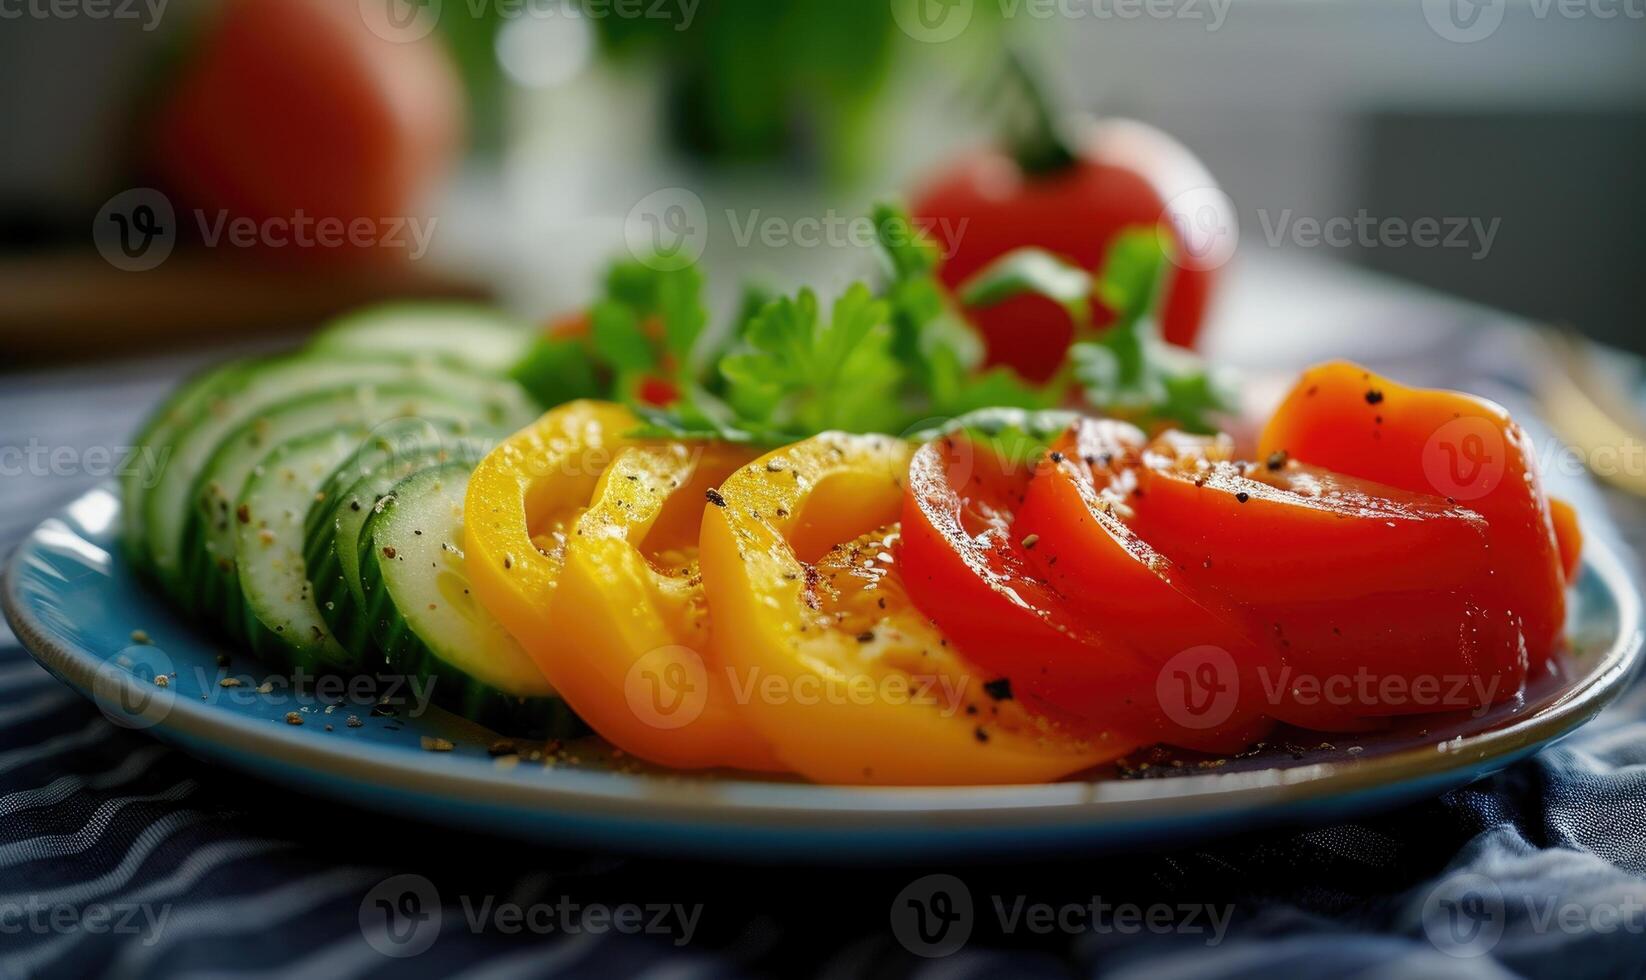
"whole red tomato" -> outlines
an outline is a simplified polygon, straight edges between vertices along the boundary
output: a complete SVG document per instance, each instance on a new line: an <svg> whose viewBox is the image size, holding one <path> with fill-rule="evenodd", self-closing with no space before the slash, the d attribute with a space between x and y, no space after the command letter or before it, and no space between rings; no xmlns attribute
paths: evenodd
<svg viewBox="0 0 1646 980"><path fill-rule="evenodd" d="M417 217L427 195L451 170L461 149L464 120L461 81L437 34L401 39L376 34L356 3L336 0L227 0L204 11L202 28L162 96L150 135L153 164L180 204L203 212L208 228L249 219L259 230L255 237L266 255L415 257L407 220Z"/></svg>
<svg viewBox="0 0 1646 980"><path fill-rule="evenodd" d="M1088 269L1097 269L1118 232L1140 225L1163 226L1178 245L1161 317L1166 340L1191 347L1198 336L1228 232L1234 229L1234 217L1208 171L1186 147L1155 127L1129 120L1094 122L1075 144L1076 160L1057 169L1030 173L1005 152L989 151L970 157L929 184L913 203L914 218L948 252L939 274L952 290L1006 252L1031 245L1057 253ZM1056 372L1074 335L1069 316L1055 302L1036 296L1022 296L969 315L985 337L989 363L1008 365L1030 380L1044 381ZM1186 243L1168 211L1188 210L1190 241ZM1094 322L1101 327L1112 315L1094 303Z"/></svg>

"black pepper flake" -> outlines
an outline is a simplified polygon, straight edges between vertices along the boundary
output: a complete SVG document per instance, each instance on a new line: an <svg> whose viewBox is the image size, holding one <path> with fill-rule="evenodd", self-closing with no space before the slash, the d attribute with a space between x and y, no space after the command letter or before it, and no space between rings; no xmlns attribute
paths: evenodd
<svg viewBox="0 0 1646 980"><path fill-rule="evenodd" d="M1376 405L1380 403L1384 400L1384 395L1382 391L1377 389L1371 389L1366 392L1365 397L1366 402L1371 405Z"/></svg>
<svg viewBox="0 0 1646 980"><path fill-rule="evenodd" d="M1250 495L1244 491L1236 493L1236 501L1243 504L1249 501Z"/></svg>
<svg viewBox="0 0 1646 980"><path fill-rule="evenodd" d="M382 553L384 557L391 559L396 558L396 550L391 546L384 546L382 549Z"/></svg>
<svg viewBox="0 0 1646 980"><path fill-rule="evenodd" d="M1284 450L1278 450L1270 455L1266 461L1267 468L1272 471L1278 471L1286 466L1288 459L1288 453Z"/></svg>
<svg viewBox="0 0 1646 980"><path fill-rule="evenodd" d="M982 726L978 726L974 731L974 735L977 741L981 743L987 743L989 740L989 736L987 731Z"/></svg>
<svg viewBox="0 0 1646 980"><path fill-rule="evenodd" d="M1065 458L1063 454L1056 451L1050 452L1050 460L1054 463L1059 463L1063 462Z"/></svg>
<svg viewBox="0 0 1646 980"><path fill-rule="evenodd" d="M985 692L992 698L998 701L1013 700L1013 695L1010 678L1002 678L985 683L984 688Z"/></svg>
<svg viewBox="0 0 1646 980"><path fill-rule="evenodd" d="M715 506L723 508L727 506L725 499L718 490L712 488L705 491L705 495L706 499Z"/></svg>
<svg viewBox="0 0 1646 980"><path fill-rule="evenodd" d="M867 644L874 641L875 635L873 631L865 631L858 634L856 638L859 643Z"/></svg>

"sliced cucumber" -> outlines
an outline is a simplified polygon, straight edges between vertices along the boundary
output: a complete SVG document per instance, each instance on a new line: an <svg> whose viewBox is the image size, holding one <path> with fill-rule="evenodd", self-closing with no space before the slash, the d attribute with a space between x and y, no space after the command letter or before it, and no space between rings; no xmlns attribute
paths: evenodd
<svg viewBox="0 0 1646 980"><path fill-rule="evenodd" d="M147 418L134 440L133 454L120 478L122 505L122 544L128 559L139 571L152 573L145 517L147 511L146 498L162 478L171 461L175 433L209 410L215 394L239 383L240 377L257 362L247 360L227 363L201 371L185 381Z"/></svg>
<svg viewBox="0 0 1646 980"><path fill-rule="evenodd" d="M364 310L333 322L314 339L310 350L325 353L368 353L379 356L391 353L442 359L480 371L503 376L523 360L535 337L531 325L484 306L456 303L395 303Z"/></svg>
<svg viewBox="0 0 1646 980"><path fill-rule="evenodd" d="M333 521L335 507L341 504L343 493L384 466L404 457L423 454L427 450L466 444L476 440L491 441L502 434L501 430L477 426L469 420L452 418L410 418L393 420L376 427L351 456L328 477L306 519L305 540L330 532L321 528Z"/></svg>
<svg viewBox="0 0 1646 980"><path fill-rule="evenodd" d="M331 473L355 451L366 434L365 428L346 427L300 436L280 444L257 464L237 499L238 520L233 523L236 566L247 618L241 630L257 653L273 663L312 671L355 671L367 665L366 646L349 647L332 636L317 607L302 552L304 519L317 490Z"/></svg>
<svg viewBox="0 0 1646 980"><path fill-rule="evenodd" d="M464 435L473 428L459 422L421 421L389 433L381 429L325 481L311 506L304 533L304 558L320 613L341 645L355 651L373 646L359 575L358 548L360 532L377 503L400 481L423 469L455 460L473 464L482 458L494 440Z"/></svg>
<svg viewBox="0 0 1646 980"><path fill-rule="evenodd" d="M191 501L180 548L182 588L176 598L186 609L218 615L233 636L242 636L238 628L245 620L236 569L236 526L245 519L237 510L237 500L253 470L272 448L298 435L349 427L366 428L396 419L421 416L468 418L481 425L493 419L492 411L482 403L465 399L461 392L435 389L421 382L394 382L377 384L361 384L310 392L271 406L246 421L224 438L207 462L188 496Z"/></svg>
<svg viewBox="0 0 1646 980"><path fill-rule="evenodd" d="M367 521L360 538L360 571L376 641L394 670L431 680L434 700L455 713L502 732L525 736L567 736L581 731L581 723L550 686L529 656L471 595L462 552L464 499L471 467L465 463L450 463L427 469L400 482Z"/></svg>
<svg viewBox="0 0 1646 980"><path fill-rule="evenodd" d="M536 412L518 386L437 365L403 361L299 356L275 359L240 372L212 390L193 418L166 434L167 441L156 449L170 453L159 482L144 497L144 538L153 569L174 595L187 597L181 575L184 531L195 500L191 494L213 454L230 434L270 407L308 392L344 385L417 381L431 389L447 391L486 408L489 422L506 426L524 425Z"/></svg>

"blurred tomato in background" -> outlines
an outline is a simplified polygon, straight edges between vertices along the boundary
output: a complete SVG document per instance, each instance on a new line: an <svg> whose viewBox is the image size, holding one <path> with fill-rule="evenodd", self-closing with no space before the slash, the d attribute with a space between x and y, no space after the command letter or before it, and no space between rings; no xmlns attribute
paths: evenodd
<svg viewBox="0 0 1646 980"><path fill-rule="evenodd" d="M405 259L406 248L381 248L385 223L429 210L431 193L453 170L463 149L464 107L461 81L438 34L413 39L390 39L372 31L356 4L329 0L228 0L203 16L174 76L164 83L148 150L162 183L181 205L259 222L315 220L315 233L304 235L294 226L291 245L266 249L270 254L315 257L316 251ZM321 233L358 222L360 234Z"/></svg>

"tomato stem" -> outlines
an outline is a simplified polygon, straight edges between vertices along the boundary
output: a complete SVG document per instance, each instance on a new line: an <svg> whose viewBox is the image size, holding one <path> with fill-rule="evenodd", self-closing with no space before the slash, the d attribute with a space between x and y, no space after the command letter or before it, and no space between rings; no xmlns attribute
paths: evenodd
<svg viewBox="0 0 1646 980"><path fill-rule="evenodd" d="M1004 67L1005 85L1017 96L1010 108L1025 110L1009 114L1004 141L1009 151L1024 173L1032 175L1054 174L1070 168L1079 159L1059 121L1059 113L1050 94L1050 86L1026 53L1014 46L1008 46Z"/></svg>

